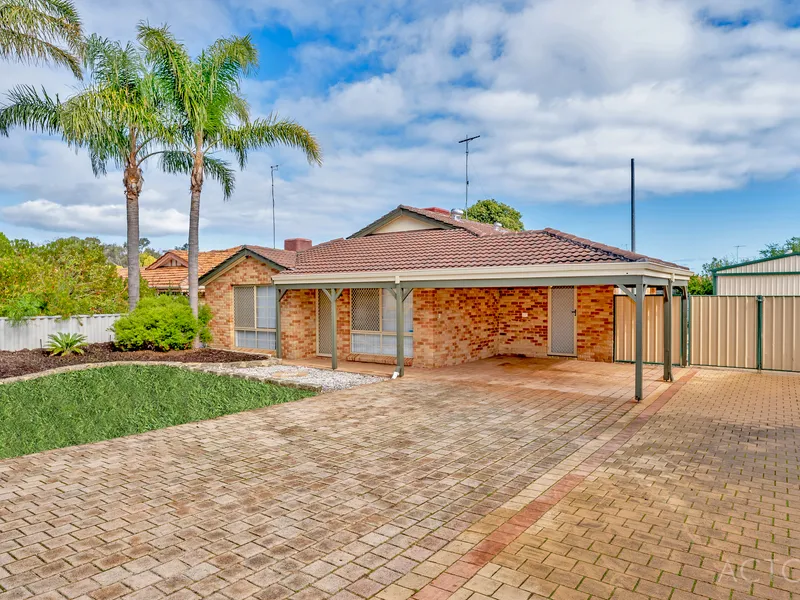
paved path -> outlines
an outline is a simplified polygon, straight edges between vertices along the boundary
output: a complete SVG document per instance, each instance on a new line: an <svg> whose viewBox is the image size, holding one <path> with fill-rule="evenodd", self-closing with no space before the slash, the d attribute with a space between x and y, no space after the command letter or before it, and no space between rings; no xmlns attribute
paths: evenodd
<svg viewBox="0 0 800 600"><path fill-rule="evenodd" d="M644 596L679 598L683 592L729 598L730 586L701 587L726 558L797 557L798 461L797 435L800 377L683 370L677 385L658 384L658 368L647 369L649 397L640 406L631 404L632 367L563 361L494 359L471 365L415 374L403 379L136 436L0 462L0 599L21 598L281 598L455 598L526 600L534 595L568 598ZM769 593L788 599L789 590L774 584Z"/></svg>

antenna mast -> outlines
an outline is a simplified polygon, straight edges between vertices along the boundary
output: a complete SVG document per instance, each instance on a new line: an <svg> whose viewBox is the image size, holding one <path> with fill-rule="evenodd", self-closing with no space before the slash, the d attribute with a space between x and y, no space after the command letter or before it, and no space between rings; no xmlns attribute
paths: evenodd
<svg viewBox="0 0 800 600"><path fill-rule="evenodd" d="M635 253L636 249L635 212L635 162L633 158L631 160L631 251Z"/></svg>
<svg viewBox="0 0 800 600"><path fill-rule="evenodd" d="M273 249L277 248L276 247L276 228L275 205L274 182L274 173L279 167L279 165L273 165L270 167L271 171L271 177L272 199L272 211L273 245Z"/></svg>
<svg viewBox="0 0 800 600"><path fill-rule="evenodd" d="M477 136L467 137L459 141L458 144L465 143L465 181L466 185L465 196L465 212L468 208L469 175L468 163L469 151L469 142L481 137L480 135L475 135Z"/></svg>

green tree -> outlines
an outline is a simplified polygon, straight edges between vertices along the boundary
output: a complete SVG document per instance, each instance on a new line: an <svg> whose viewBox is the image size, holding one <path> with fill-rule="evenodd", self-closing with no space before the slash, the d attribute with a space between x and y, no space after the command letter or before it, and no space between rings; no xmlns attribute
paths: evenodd
<svg viewBox="0 0 800 600"><path fill-rule="evenodd" d="M8 103L0 109L0 132L7 135L10 128L18 126L51 134L60 134L71 147L87 149L95 176L106 175L109 163L123 171L127 226L127 245L134 252L126 252L129 277L129 309L134 309L140 296L139 221L139 199L144 183L142 167L146 160L161 153L161 145L171 140L174 133L170 128L165 104L153 75L147 68L140 51L132 44L125 45L92 35L87 41L85 62L90 74L90 83L64 102L42 90L41 95L31 86L15 86L8 95Z"/></svg>
<svg viewBox="0 0 800 600"><path fill-rule="evenodd" d="M779 257L789 253L800 253L800 237L792 237L784 242L783 244L775 243L767 244L764 249L760 250L759 254L761 258L770 258Z"/></svg>
<svg viewBox="0 0 800 600"><path fill-rule="evenodd" d="M84 47L81 21L73 3L68 0L0 0L0 55L5 59L30 64L51 63L69 68L78 79L82 78L80 60Z"/></svg>
<svg viewBox="0 0 800 600"><path fill-rule="evenodd" d="M717 269L735 264L735 259L728 257L718 258L714 256L710 261L702 265L702 269L700 274L691 275L688 285L689 294L694 295L711 295L714 293L713 288L713 272Z"/></svg>
<svg viewBox="0 0 800 600"><path fill-rule="evenodd" d="M500 223L502 227L515 231L520 231L524 230L524 226L521 220L522 216L520 212L508 205L497 201L493 199L485 199L477 202L467 209L465 215L467 219L483 223L491 224Z"/></svg>
<svg viewBox="0 0 800 600"><path fill-rule="evenodd" d="M249 151L280 144L301 149L311 163L321 164L321 152L318 142L306 129L294 122L272 116L251 121L247 104L240 94L240 81L257 67L257 51L250 36L223 38L216 41L193 60L184 45L178 42L166 26L156 28L141 22L139 26L139 39L145 48L165 95L169 97L175 115L180 136L173 150L162 155L162 163L166 171L189 174L191 199L190 204L188 246L188 281L190 305L194 314L198 315L198 266L200 201L205 175L221 182L225 200L231 197L234 187L234 174L226 160L214 156L215 152L226 151L234 155L241 169L246 166Z"/></svg>
<svg viewBox="0 0 800 600"><path fill-rule="evenodd" d="M115 313L124 310L126 303L126 283L117 273L116 267L107 261L101 245L94 240L74 237L58 239L43 245L32 244L26 240L9 240L1 235L0 240L0 280L3 284L0 288L0 316L16 319L33 316L69 316L77 314Z"/></svg>

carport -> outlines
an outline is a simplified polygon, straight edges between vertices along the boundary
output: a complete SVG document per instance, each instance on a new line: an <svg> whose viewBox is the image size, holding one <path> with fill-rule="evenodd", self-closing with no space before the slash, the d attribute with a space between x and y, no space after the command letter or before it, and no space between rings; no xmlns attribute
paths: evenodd
<svg viewBox="0 0 800 600"><path fill-rule="evenodd" d="M593 286L616 286L636 304L635 353L635 400L640 401L643 395L644 299L647 290L657 289L665 304L663 328L664 358L663 375L664 381L672 381L672 303L677 297L681 303L681 337L679 365L687 365L688 315L688 300L687 289L689 272L682 268L658 261L641 261L621 263L548 264L516 267L456 269L432 269L420 271L315 273L305 274L282 273L272 277L276 287L277 339L277 356L282 357L281 338L281 300L289 290L318 290L330 300L330 320L331 336L335 341L338 327L336 301L344 290L376 288L388 290L396 304L396 375L402 377L405 369L404 301L414 289L494 288L541 288ZM334 342L331 357L331 367L336 370L338 363L337 350Z"/></svg>

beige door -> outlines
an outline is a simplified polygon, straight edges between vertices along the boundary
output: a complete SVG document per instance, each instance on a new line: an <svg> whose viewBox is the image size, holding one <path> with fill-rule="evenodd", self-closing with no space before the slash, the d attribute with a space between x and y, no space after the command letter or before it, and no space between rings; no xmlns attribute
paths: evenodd
<svg viewBox="0 0 800 600"><path fill-rule="evenodd" d="M559 286L550 288L549 317L549 353L555 355L574 356L576 352L576 320L575 287Z"/></svg>
<svg viewBox="0 0 800 600"><path fill-rule="evenodd" d="M321 356L331 356L332 351L331 326L331 305L330 300L323 290L317 290L317 354Z"/></svg>

